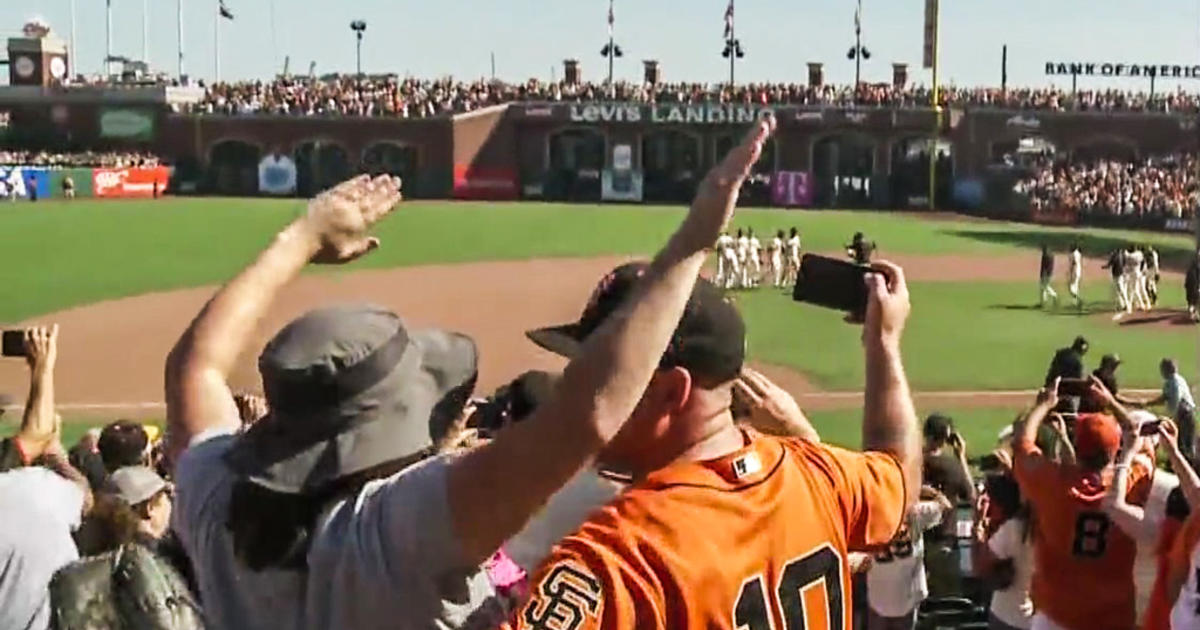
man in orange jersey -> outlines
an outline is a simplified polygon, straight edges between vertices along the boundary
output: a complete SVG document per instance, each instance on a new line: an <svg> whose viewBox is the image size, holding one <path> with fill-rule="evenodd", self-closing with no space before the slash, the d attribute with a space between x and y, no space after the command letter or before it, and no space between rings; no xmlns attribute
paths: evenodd
<svg viewBox="0 0 1200 630"><path fill-rule="evenodd" d="M900 356L900 336L909 312L908 292L901 268L878 262L866 279L869 305L862 336L867 358L863 442L866 453L855 453L798 438L768 437L737 427L730 412L731 390L744 361L745 331L740 315L713 284L700 280L656 372L628 422L599 458L607 468L630 472L634 481L625 492L557 545L532 579L530 601L513 615L510 628L541 630L685 628L692 629L850 628L850 576L846 552L890 542L920 487L921 457L918 426ZM567 357L634 290L641 267L631 263L605 277L577 323L530 332L531 340Z"/></svg>
<svg viewBox="0 0 1200 630"><path fill-rule="evenodd" d="M1041 391L1037 404L1014 430L1013 468L1022 492L1028 499L1038 520L1034 538L1035 558L1032 597L1036 610L1032 630L1123 630L1135 627L1135 591L1132 571L1137 548L1133 539L1114 525L1104 510L1105 495L1114 477L1113 463L1121 445L1123 425L1133 429L1124 410L1102 386L1093 381L1093 394L1101 396L1122 422L1107 414L1080 414L1075 427L1076 463L1059 463L1043 455L1035 443L1037 432L1047 414L1058 404L1056 379L1050 389ZM1129 475L1130 503L1139 504L1145 500L1148 471L1141 463L1133 463L1133 470L1115 472Z"/></svg>

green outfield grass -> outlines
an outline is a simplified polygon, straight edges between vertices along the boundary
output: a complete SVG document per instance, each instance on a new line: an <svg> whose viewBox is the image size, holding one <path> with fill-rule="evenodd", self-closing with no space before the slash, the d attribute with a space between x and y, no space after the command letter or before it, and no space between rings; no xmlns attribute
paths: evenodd
<svg viewBox="0 0 1200 630"><path fill-rule="evenodd" d="M304 204L297 200L172 199L153 201L89 201L0 204L0 321L15 321L46 312L112 298L223 281L244 265ZM1155 362L1163 356L1177 356L1192 379L1195 327L1119 327L1104 318L1032 310L1037 288L1030 283L917 283L913 286L914 314L905 342L909 375L915 389L1014 389L1037 385L1052 351L1080 333L1092 340L1095 355L1116 351L1127 360L1121 372L1127 386L1157 386ZM610 254L648 254L661 244L682 217L683 208L516 203L512 204L410 202L378 228L385 247L354 267L375 268L428 263ZM855 231L864 231L888 252L932 254L1012 254L1049 242L1060 248L1078 239L1086 253L1101 253L1127 241L1156 243L1168 264L1186 259L1193 247L1188 236L1095 230L1069 230L999 222L928 219L902 213L768 210L740 210L733 227L753 227L761 233L798 226L807 250L835 250ZM856 327L842 323L837 314L792 304L785 295L765 290L738 295L750 328L750 351L756 358L797 368L827 389L861 388L862 370ZM1108 299L1108 285L1097 278L1084 289L1088 300L1100 302ZM1182 304L1180 287L1164 285L1163 304Z"/></svg>

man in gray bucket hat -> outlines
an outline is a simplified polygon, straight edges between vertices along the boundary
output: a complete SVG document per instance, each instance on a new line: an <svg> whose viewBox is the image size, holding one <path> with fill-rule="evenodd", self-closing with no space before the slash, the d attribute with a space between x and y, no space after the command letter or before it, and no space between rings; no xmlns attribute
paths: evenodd
<svg viewBox="0 0 1200 630"><path fill-rule="evenodd" d="M751 135L714 170L679 229L647 267L622 307L581 344L547 399L526 420L507 428L486 444L452 457L428 457L437 430L460 412L473 382L475 351L468 339L447 333L411 331L385 310L367 307L316 310L289 324L269 343L259 362L271 414L240 435L238 413L227 379L278 291L310 262L347 263L379 246L366 232L401 200L392 178L357 178L323 193L246 268L211 298L166 358L167 455L175 464L177 499L172 525L192 560L207 619L219 628L437 628L486 623L478 615L493 589L478 567L512 536L616 434L637 405L680 320L710 246L731 217L739 187L761 147L762 135Z"/></svg>

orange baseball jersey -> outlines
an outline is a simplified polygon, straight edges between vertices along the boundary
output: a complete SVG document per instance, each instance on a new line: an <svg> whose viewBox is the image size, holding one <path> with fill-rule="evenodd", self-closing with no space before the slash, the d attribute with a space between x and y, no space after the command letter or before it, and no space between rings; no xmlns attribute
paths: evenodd
<svg viewBox="0 0 1200 630"><path fill-rule="evenodd" d="M1157 562L1156 575L1149 602L1142 621L1141 630L1170 630L1170 614L1173 602L1169 600L1167 593L1167 579L1171 572L1175 543L1182 528L1182 523L1174 518L1166 518L1163 522L1155 552Z"/></svg>
<svg viewBox="0 0 1200 630"><path fill-rule="evenodd" d="M1200 627L1200 511L1193 511L1186 521L1176 538L1174 546L1171 551L1168 571L1169 579L1177 583L1182 582L1182 587L1171 609L1170 618L1172 629L1195 628Z"/></svg>
<svg viewBox="0 0 1200 630"><path fill-rule="evenodd" d="M776 628L849 629L851 624L850 589L847 549L886 544L899 529L905 509L905 487L898 460L881 453L860 454L795 439L783 439L747 433L748 446L727 456L705 462L680 462L650 474L588 520L577 533L559 542L531 582L530 601L514 615L510 628L553 630L658 628L771 630Z"/></svg>
<svg viewBox="0 0 1200 630"><path fill-rule="evenodd" d="M1044 457L1034 443L1018 441L1014 445L1014 472L1022 492L1032 505L1036 524L1034 531L1035 564L1031 594L1035 609L1068 630L1126 630L1135 626L1136 608L1133 568L1136 552L1135 541L1114 525L1102 509L1102 502L1111 478L1098 479L1075 466L1057 463ZM1146 500L1149 488L1149 470L1136 462L1130 471L1129 502L1140 505Z"/></svg>

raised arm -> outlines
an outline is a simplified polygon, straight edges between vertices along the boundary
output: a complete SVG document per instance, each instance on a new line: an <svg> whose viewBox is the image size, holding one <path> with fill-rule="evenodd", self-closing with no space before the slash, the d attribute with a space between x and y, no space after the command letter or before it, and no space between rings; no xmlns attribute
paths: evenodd
<svg viewBox="0 0 1200 630"><path fill-rule="evenodd" d="M896 457L902 466L905 480L907 505L913 505L919 494L922 477L922 463L917 418L901 358L901 335L910 310L909 294L902 269L890 263L878 262L872 265L875 272L866 276L869 297L863 336L866 365L865 401L862 433L864 450L886 452Z"/></svg>
<svg viewBox="0 0 1200 630"><path fill-rule="evenodd" d="M1166 451L1170 462L1172 471L1178 476L1181 490L1189 506L1194 510L1200 509L1200 479L1195 470L1183 455L1178 446L1178 429L1172 420L1162 419L1159 426L1160 444Z"/></svg>
<svg viewBox="0 0 1200 630"><path fill-rule="evenodd" d="M27 462L36 459L58 439L59 428L56 421L54 379L57 351L58 325L47 327L37 327L26 330L24 334L27 364L30 370L30 387L23 414L21 425L14 439Z"/></svg>
<svg viewBox="0 0 1200 630"><path fill-rule="evenodd" d="M1153 526L1149 526L1145 521L1145 512L1142 507L1129 504L1127 498L1130 470L1133 460L1137 453L1138 437L1138 429L1122 433L1121 451L1114 467L1112 483L1103 501L1103 508L1113 522L1129 536L1142 543L1152 543L1156 540L1157 532Z"/></svg>
<svg viewBox="0 0 1200 630"><path fill-rule="evenodd" d="M493 441L462 456L453 463L449 479L449 497L455 530L468 564L485 559L522 528L530 516L592 458L615 435L636 406L657 367L695 285L708 246L716 239L732 215L740 186L774 128L774 119L758 124L734 150L706 176L685 220L650 265L633 296L586 339L564 372L552 396L526 420L505 430Z"/></svg>
<svg viewBox="0 0 1200 630"><path fill-rule="evenodd" d="M239 425L239 411L227 382L236 360L279 291L309 262L342 263L354 260L378 247L378 240L366 236L367 229L393 208L400 199L398 182L387 176L372 179L361 175L323 193L310 202L306 215L289 224L254 261L213 296L187 328L167 357L165 375L168 429L166 447L167 460L173 464L195 436L211 429L236 429Z"/></svg>

